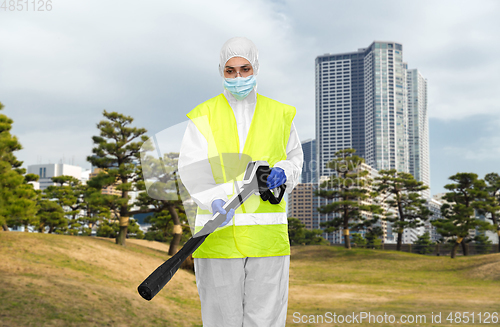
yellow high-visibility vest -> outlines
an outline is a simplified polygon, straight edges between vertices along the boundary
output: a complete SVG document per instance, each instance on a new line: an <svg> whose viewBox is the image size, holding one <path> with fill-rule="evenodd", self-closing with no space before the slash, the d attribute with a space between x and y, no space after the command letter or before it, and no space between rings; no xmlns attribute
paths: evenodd
<svg viewBox="0 0 500 327"><path fill-rule="evenodd" d="M235 168L235 162L229 163L224 163L225 154L243 154L242 158L249 156L252 161L265 160L272 167L278 162L287 158L286 149L290 133L292 122L296 112L295 108L258 94L256 106L245 143L244 149L240 149L236 120L233 112L224 95L221 94L199 105L187 114L208 142L208 156L215 182L224 186L229 199L234 194L235 187L229 176ZM194 258L236 258L290 255L290 250L285 200L275 205L261 199L259 195L252 195L244 204L237 209L231 222L226 227L218 229L207 237L203 244L192 254ZM209 211L198 208L196 219L196 233L213 216ZM242 181L247 161L238 163L242 173L232 180Z"/></svg>

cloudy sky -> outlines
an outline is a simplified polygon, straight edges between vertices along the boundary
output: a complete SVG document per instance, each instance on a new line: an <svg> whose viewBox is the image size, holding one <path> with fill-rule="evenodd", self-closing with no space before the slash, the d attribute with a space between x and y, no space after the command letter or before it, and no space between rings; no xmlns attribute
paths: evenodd
<svg viewBox="0 0 500 327"><path fill-rule="evenodd" d="M34 11L31 6L20 11L0 9L0 100L5 106L3 112L14 120L13 132L24 146L16 155L25 165L62 161L91 168L85 157L91 154L92 136L99 134L96 125L102 118L103 110L119 112L134 117L134 126L143 127L152 135L186 120L185 114L196 105L222 92L222 80L218 72L219 50L225 41L234 36L246 36L259 47L260 72L258 78L259 93L297 107L295 123L301 140L314 138L314 61L317 56L327 53L350 52L369 45L375 40L399 42L403 44L403 58L411 68L418 68L428 81L431 167L431 194L443 192L449 176L459 172L475 172L482 178L488 172L500 172L500 60L499 23L500 1L419 0L405 1L344 0L324 1L171 1L151 0L136 2L85 0L52 0L52 11Z"/></svg>

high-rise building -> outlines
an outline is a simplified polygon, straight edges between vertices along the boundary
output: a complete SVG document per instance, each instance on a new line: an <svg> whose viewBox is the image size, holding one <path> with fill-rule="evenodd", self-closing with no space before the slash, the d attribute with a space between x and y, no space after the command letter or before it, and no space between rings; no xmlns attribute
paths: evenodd
<svg viewBox="0 0 500 327"><path fill-rule="evenodd" d="M355 52L322 55L316 58L316 139L318 170L318 178L331 175L333 170L325 168L325 164L333 158L336 151L347 148L356 148L356 154L364 158L366 163L377 170L386 169L394 169L405 172L410 172L410 164L414 173L419 175L414 177L430 186L430 170L428 164L428 159L427 114L427 103L426 99L427 83L416 70L408 71L407 65L403 60L403 47L401 43L375 41L369 47L359 49ZM410 145L410 132L412 136L412 145ZM413 123L410 130L409 122ZM411 92L411 101L408 93Z"/></svg>
<svg viewBox="0 0 500 327"><path fill-rule="evenodd" d="M417 69L408 70L408 64L403 61L403 45L396 42L374 41L370 46L351 52L318 56L315 61L316 93L316 144L317 180L320 181L333 174L334 170L326 168L326 163L335 158L335 153L341 149L352 148L356 150L355 154L364 158L367 165L376 171L380 170L394 169L398 171L411 173L416 179L430 187L429 146L427 106L427 81ZM387 243L395 240L391 226L381 226L384 230L384 239ZM313 219L313 225L333 218L322 214ZM335 234L327 238L334 243L342 237ZM324 199L313 198L313 202L323 205ZM421 193L425 198L430 198L430 189ZM414 236L408 234L408 240Z"/></svg>
<svg viewBox="0 0 500 327"><path fill-rule="evenodd" d="M337 151L348 148L356 149L356 154L365 159L365 163L376 170L389 169L411 173L418 180L430 187L429 146L427 104L427 81L417 69L408 70L408 64L403 61L403 45L396 42L388 42L374 41L371 45L354 52L334 54L325 54L316 58L316 143L317 181L333 174L333 170L326 168L326 163L334 159ZM382 226L387 233L383 236L386 241L394 239L390 226ZM332 219L327 215L319 215L318 222ZM430 189L421 193L427 198L430 198ZM319 204L324 200L313 198ZM333 237L334 244L337 235Z"/></svg>
<svg viewBox="0 0 500 327"><path fill-rule="evenodd" d="M315 185L311 183L298 183L293 190L291 194L288 195L288 199L287 203L288 207L288 217L298 218L305 226L305 228L310 230L313 229L313 221L316 215L315 216L316 211L313 205L313 194ZM316 223L316 230L318 227Z"/></svg>
<svg viewBox="0 0 500 327"><path fill-rule="evenodd" d="M372 115L365 110L365 63L366 49L361 49L356 52L333 55L327 54L316 57L316 140L318 171L318 177L333 175L333 170L325 168L325 164L334 158L335 151L346 148L353 148L357 149L357 154L365 158L368 165L373 166L373 136L373 122L366 118Z"/></svg>
<svg viewBox="0 0 500 327"><path fill-rule="evenodd" d="M440 195L436 196L431 197L433 198L428 198L426 204L427 207L432 213L427 222L425 222L425 231L423 232L428 232L430 236L431 241L434 242L438 241L442 237L437 231L436 227L433 226L431 222L442 218L441 210L440 209L444 201L440 197Z"/></svg>
<svg viewBox="0 0 500 327"><path fill-rule="evenodd" d="M427 81L417 69L407 70L408 111L408 125L409 147L409 172L418 180L424 182L425 185L430 185L430 166L429 143L429 128L427 110ZM430 188L422 192L422 195L427 198L431 198Z"/></svg>
<svg viewBox="0 0 500 327"><path fill-rule="evenodd" d="M316 140L309 139L302 142L302 147L304 158L303 166L301 176L301 183L317 183L317 176L316 153Z"/></svg>

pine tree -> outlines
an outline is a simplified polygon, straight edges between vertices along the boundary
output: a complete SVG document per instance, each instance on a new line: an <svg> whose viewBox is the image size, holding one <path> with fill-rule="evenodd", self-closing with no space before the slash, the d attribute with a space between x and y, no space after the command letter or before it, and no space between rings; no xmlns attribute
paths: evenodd
<svg viewBox="0 0 500 327"><path fill-rule="evenodd" d="M38 204L38 210L37 214L39 221L37 228L38 232L42 233L45 231L45 227L49 227L48 233L52 233L57 231L59 233L63 233L66 231L68 224L68 220L65 216L65 213L63 209L56 201L52 201L47 199L41 199Z"/></svg>
<svg viewBox="0 0 500 327"><path fill-rule="evenodd" d="M380 176L375 178L377 191L385 196L382 201L386 203L391 207L395 209L397 213L397 217L393 217L388 214L385 219L392 224L393 228L397 230L398 235L397 242L397 250L401 252L402 240L404 229L422 227L432 213L426 206L426 200L422 198L418 192L429 188L422 183L416 180L411 174L403 172L399 172L395 169L389 170L379 170Z"/></svg>
<svg viewBox="0 0 500 327"><path fill-rule="evenodd" d="M305 228L304 230L305 225L298 219L297 218L289 217L288 220L288 229L289 241L290 245L301 245L305 237Z"/></svg>
<svg viewBox="0 0 500 327"><path fill-rule="evenodd" d="M420 254L429 254L433 252L434 250L434 243L431 241L430 236L428 232L425 232L423 235L419 236L415 242L414 243L416 252Z"/></svg>
<svg viewBox="0 0 500 327"><path fill-rule="evenodd" d="M367 240L361 235L363 234L357 233L353 233L351 239L351 243L354 243L356 247L360 247L361 248L366 246L367 242Z"/></svg>
<svg viewBox="0 0 500 327"><path fill-rule="evenodd" d="M71 176L63 175L62 176L52 177L52 181L59 185L52 185L47 187L43 192L43 197L54 201L63 209L65 218L67 221L65 225L68 227L68 233L74 235L78 235L78 232L82 231L82 225L79 216L83 208L83 193L85 188L77 178Z"/></svg>
<svg viewBox="0 0 500 327"><path fill-rule="evenodd" d="M8 231L8 227L18 226L21 224L25 226L28 232L28 225L36 223L36 202L37 193L28 182L37 180L36 176L32 174L25 175L26 170L21 168L22 162L17 160L13 152L23 149L16 137L10 134L13 122L13 120L0 113L0 224L4 231ZM5 107L0 102L0 112Z"/></svg>
<svg viewBox="0 0 500 327"><path fill-rule="evenodd" d="M126 126L133 122L133 118L125 115L114 112L108 112L104 109L103 114L106 119L99 122L96 127L100 130L100 136L92 136L95 146L92 150L94 156L88 156L87 159L93 166L105 169L108 176L103 176L103 174L96 179L94 186L101 187L105 187L113 185L118 182L120 184L115 186L117 190L121 191L121 196L113 198L114 205L118 207L119 232L115 242L120 245L125 245L125 239L127 234L130 214L129 197L128 193L134 189L134 184L142 177L137 174L137 165L140 158L140 150L143 142L147 140L146 129ZM135 141L138 137L140 141Z"/></svg>
<svg viewBox="0 0 500 327"><path fill-rule="evenodd" d="M9 214L6 220L9 227L13 227L24 226L25 232L29 232L29 226L37 226L39 222L37 214L38 209L37 202L39 200L41 191L37 190L34 190L33 185L27 183L28 180L31 180L29 174L22 177L24 178L22 183L15 188L12 192L13 198L11 202ZM33 179L37 181L37 178Z"/></svg>
<svg viewBox="0 0 500 327"><path fill-rule="evenodd" d="M102 189L113 184L116 179L116 177L105 172L100 172L86 183L89 187L86 193L86 207L91 211L86 213L93 220L95 220L97 227L97 236L114 238L118 239L120 231L119 220L120 222L120 212L123 201L121 196L113 194L102 194Z"/></svg>
<svg viewBox="0 0 500 327"><path fill-rule="evenodd" d="M86 185L83 185L83 191L82 202L81 206L85 213L85 216L80 217L80 221L82 225L82 235L90 236L94 227L99 225L105 221L109 220L111 217L111 209L104 204L106 201L102 197L101 191L92 187L87 183Z"/></svg>
<svg viewBox="0 0 500 327"><path fill-rule="evenodd" d="M490 214L489 215L496 229L497 234L500 240L500 176L496 173L490 173L486 175L484 179L487 184L486 191L488 192L488 196L482 201L478 204L479 212L486 215ZM499 240L498 249L500 253L500 242Z"/></svg>
<svg viewBox="0 0 500 327"><path fill-rule="evenodd" d="M475 244L476 253L481 254L488 254L491 252L492 246L492 241L484 234L486 233L479 233L479 234L475 236L474 240Z"/></svg>
<svg viewBox="0 0 500 327"><path fill-rule="evenodd" d="M369 248L375 249L379 249L381 248L382 240L379 238L383 236L383 232L382 228L378 226L375 226L373 227L368 228L368 232L365 234L366 242L367 242L366 247Z"/></svg>
<svg viewBox="0 0 500 327"><path fill-rule="evenodd" d="M328 232L343 230L345 248L350 249L350 238L349 233L350 229L358 230L374 224L378 221L379 217L383 212L382 208L378 205L374 204L364 204L361 202L366 201L375 196L375 192L371 192L371 179L367 178L369 171L361 169L361 164L364 163L364 159L354 154L356 150L352 149L344 149L335 153L336 158L327 163L327 167L335 171L328 181L324 182L320 185L320 189L315 191L315 195L333 201L317 209L323 214L338 214L333 219L320 224ZM372 219L367 218L367 214L372 214Z"/></svg>
<svg viewBox="0 0 500 327"><path fill-rule="evenodd" d="M153 153L160 153L155 148L153 143L150 139L144 143L141 152L141 166L139 172L141 179L137 181L136 186L139 191L148 191L139 193L135 203L140 209L132 211L133 214L154 212L156 215L153 219L157 222L153 228L158 227L162 232L165 238L170 239L169 255L173 255L176 253L181 241L185 241L186 237L189 233L184 234L187 229L188 223L186 211L190 209L183 205L182 198L186 199L190 197L188 192L182 184L178 176L177 166L179 153L165 153L160 157L150 155ZM147 188L144 177L148 180L148 186ZM151 184L152 179L156 182ZM196 213L191 213L193 217Z"/></svg>
<svg viewBox="0 0 500 327"><path fill-rule="evenodd" d="M318 229L312 230L307 230L302 222L298 218L288 217L288 227L289 241L290 245L325 245L330 243L321 236L323 231Z"/></svg>
<svg viewBox="0 0 500 327"><path fill-rule="evenodd" d="M153 240L161 242L169 242L172 244L176 235L173 231L174 231L174 221L169 211L168 210L164 210L159 212L155 212L153 215L146 217L145 221L152 224L151 226L146 234L145 238L149 240ZM180 240L182 243L188 240L190 232L189 227L185 226L182 234L183 238ZM180 220L185 220L182 214L181 214Z"/></svg>
<svg viewBox="0 0 500 327"><path fill-rule="evenodd" d="M467 248L464 242L470 242L469 235L469 230L473 230L477 228L480 230L489 230L493 226L476 218L475 211L481 208L481 204L479 200L487 198L488 194L484 180L479 179L476 173L458 173L448 178L455 182L444 186L446 189L451 190L442 197L446 202L441 207L441 211L443 218L430 222L437 228L437 232L443 236L455 240L451 253L451 258L455 258L457 248L461 243L464 255L467 255Z"/></svg>

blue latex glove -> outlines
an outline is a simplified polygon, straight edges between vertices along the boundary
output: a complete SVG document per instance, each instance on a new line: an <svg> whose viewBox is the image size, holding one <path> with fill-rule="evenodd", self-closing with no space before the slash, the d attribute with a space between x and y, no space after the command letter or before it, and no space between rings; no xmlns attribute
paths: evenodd
<svg viewBox="0 0 500 327"><path fill-rule="evenodd" d="M278 167L275 167L271 169L271 173L269 175L267 179L267 183L266 184L269 189L273 189L278 187L285 183L287 178L283 169Z"/></svg>
<svg viewBox="0 0 500 327"><path fill-rule="evenodd" d="M223 207L225 203L225 201L221 199L217 199L212 202L212 211L214 215L217 211L221 214L226 215L226 220L218 227L222 227L226 225L231 220L235 213L235 209L230 209L230 210L227 214L226 210Z"/></svg>

